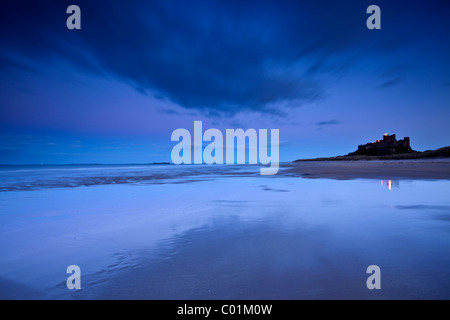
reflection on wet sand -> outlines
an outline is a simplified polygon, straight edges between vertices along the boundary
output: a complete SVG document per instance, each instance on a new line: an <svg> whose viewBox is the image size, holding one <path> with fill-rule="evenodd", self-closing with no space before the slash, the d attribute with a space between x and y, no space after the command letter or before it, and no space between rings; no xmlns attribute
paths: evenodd
<svg viewBox="0 0 450 320"><path fill-rule="evenodd" d="M375 172L380 164L360 164L359 169L364 171L370 165L376 178L364 179L359 175L353 180L349 170L355 170L355 165L341 164L342 174L332 179L320 178L319 172L333 175L329 164L321 169L315 164L296 168L303 172L307 170L317 179L303 179L300 174L282 168L278 176L264 177L252 172L249 167L136 167L118 168L67 168L34 172L7 171L8 192L0 192L0 243L2 250L0 281L9 289L0 288L1 296L6 298L29 297L68 299L207 299L232 299L389 298L450 299L450 204L448 196L450 185L449 180L404 180L400 189L398 175ZM79 265L82 271L82 290L73 292L66 289L66 267L73 264ZM382 275L382 290L368 290L366 270L369 265L379 265ZM70 175L78 185L66 185L65 175ZM120 183L121 177L134 177L131 181ZM83 187L86 181L94 181L90 187Z"/></svg>
<svg viewBox="0 0 450 320"><path fill-rule="evenodd" d="M381 185L386 185L389 190L392 190L392 188L399 188L400 186L400 181L398 180L380 180Z"/></svg>

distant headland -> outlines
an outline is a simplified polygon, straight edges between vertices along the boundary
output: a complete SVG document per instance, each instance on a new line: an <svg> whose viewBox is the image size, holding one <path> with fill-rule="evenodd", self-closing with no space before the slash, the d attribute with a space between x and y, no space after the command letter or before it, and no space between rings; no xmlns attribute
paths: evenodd
<svg viewBox="0 0 450 320"><path fill-rule="evenodd" d="M434 150L429 150L421 152L413 150L410 145L410 137L405 137L401 140L397 140L395 134L390 135L385 133L382 140L378 140L361 145L358 146L357 150L346 155L331 157L326 157L310 159L302 159L296 160L293 162L306 161L327 161L350 160L393 160L416 159L447 158L450 158L450 146L445 147Z"/></svg>

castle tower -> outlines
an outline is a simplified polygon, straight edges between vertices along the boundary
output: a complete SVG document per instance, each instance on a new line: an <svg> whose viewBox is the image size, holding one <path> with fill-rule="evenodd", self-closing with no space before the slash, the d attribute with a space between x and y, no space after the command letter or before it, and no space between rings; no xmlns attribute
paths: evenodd
<svg viewBox="0 0 450 320"><path fill-rule="evenodd" d="M410 138L408 137L404 137L404 145L402 146L406 147L410 147Z"/></svg>
<svg viewBox="0 0 450 320"><path fill-rule="evenodd" d="M396 140L396 135L394 134L392 135L388 135L387 133L385 134L384 134L383 138L383 142L388 143L394 143Z"/></svg>

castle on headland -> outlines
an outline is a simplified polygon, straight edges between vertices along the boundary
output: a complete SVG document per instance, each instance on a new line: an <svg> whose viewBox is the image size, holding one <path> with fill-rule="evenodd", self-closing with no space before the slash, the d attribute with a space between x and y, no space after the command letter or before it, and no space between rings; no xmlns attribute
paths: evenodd
<svg viewBox="0 0 450 320"><path fill-rule="evenodd" d="M362 145L359 145L356 151L348 154L349 156L358 155L367 155L372 156L387 155L416 152L410 148L410 137L405 137L401 140L396 140L396 134L389 135L387 133L383 135L383 140L379 140Z"/></svg>

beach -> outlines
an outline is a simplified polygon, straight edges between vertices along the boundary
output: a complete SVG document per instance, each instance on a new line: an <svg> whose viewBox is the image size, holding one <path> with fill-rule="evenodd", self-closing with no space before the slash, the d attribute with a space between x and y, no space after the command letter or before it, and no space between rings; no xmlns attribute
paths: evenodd
<svg viewBox="0 0 450 320"><path fill-rule="evenodd" d="M0 296L4 299L319 299L450 299L450 181L449 162L445 160L392 162L322 162L282 163L278 175L261 177L258 166L238 165L199 165L185 166L163 165L9 166L1 167L0 215L0 242L2 257L0 264ZM75 264L81 268L81 290L68 289L66 268ZM378 265L381 270L381 290L370 290L366 285L369 265Z"/></svg>
<svg viewBox="0 0 450 320"><path fill-rule="evenodd" d="M428 179L432 180L439 179L450 179L450 159L445 159L422 160L387 160L351 161L303 161L286 164L287 169L286 173L300 176L304 178L327 178L344 180L351 179Z"/></svg>

